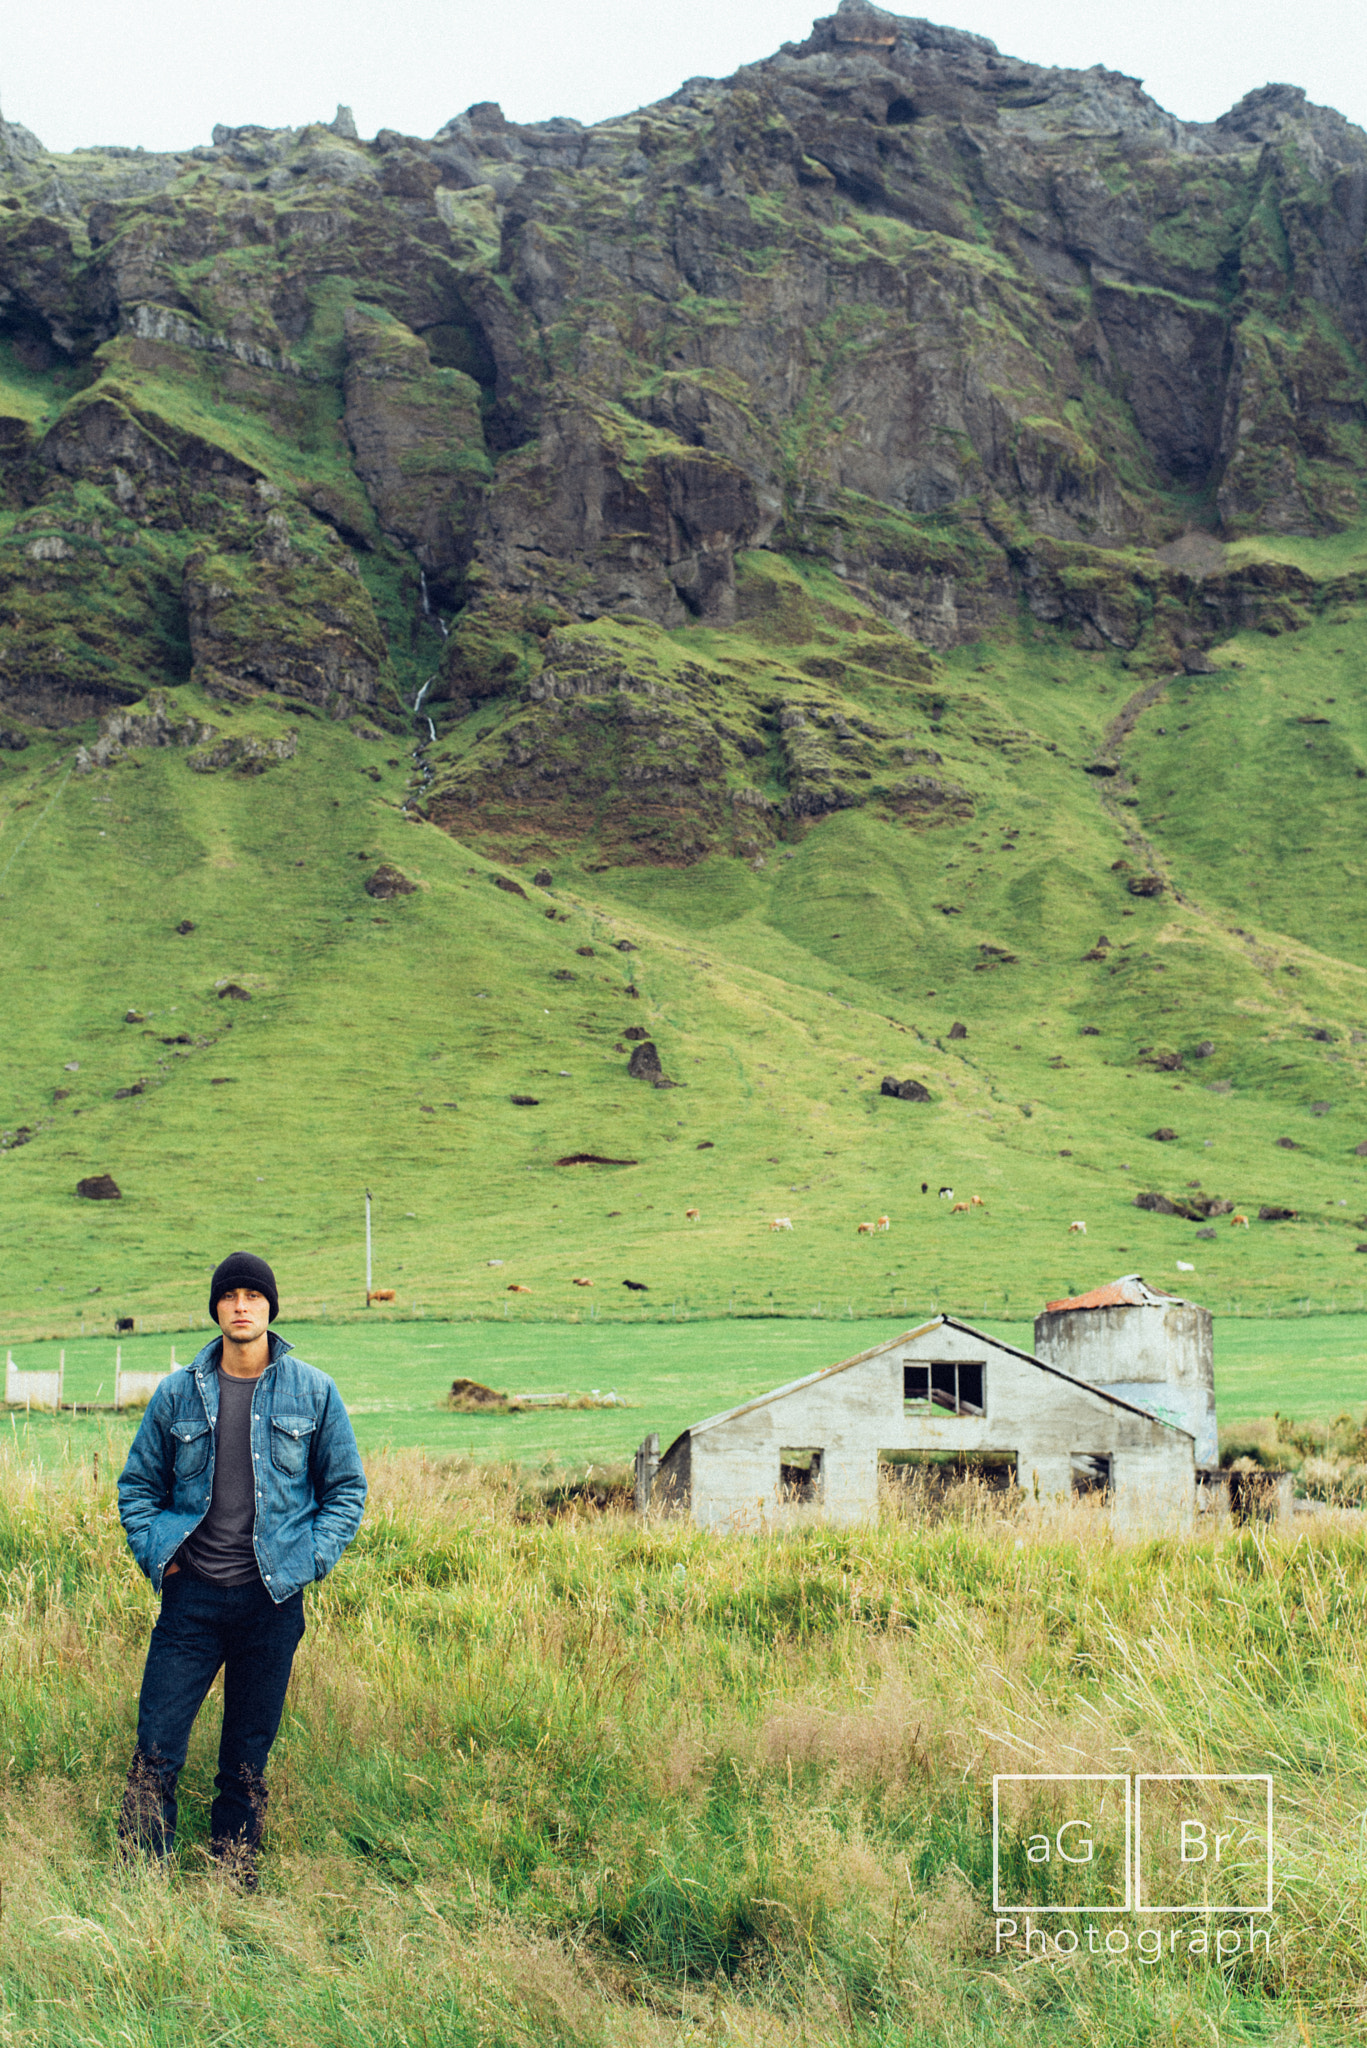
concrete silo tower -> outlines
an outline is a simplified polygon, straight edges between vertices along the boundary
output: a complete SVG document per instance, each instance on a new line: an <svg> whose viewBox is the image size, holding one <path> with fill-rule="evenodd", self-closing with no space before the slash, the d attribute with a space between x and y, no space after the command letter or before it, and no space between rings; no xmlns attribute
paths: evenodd
<svg viewBox="0 0 1367 2048"><path fill-rule="evenodd" d="M1213 1319L1208 1309L1150 1287L1137 1275L1131 1275L1082 1295L1049 1303L1034 1324L1036 1357L1075 1378L1106 1389L1193 1433L1194 1439L1197 1471L1216 1469L1219 1462L1213 1366Z"/></svg>

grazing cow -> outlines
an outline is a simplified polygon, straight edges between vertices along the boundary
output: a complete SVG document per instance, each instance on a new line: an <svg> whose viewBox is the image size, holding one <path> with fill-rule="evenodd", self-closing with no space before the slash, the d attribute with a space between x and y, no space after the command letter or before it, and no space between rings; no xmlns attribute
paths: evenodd
<svg viewBox="0 0 1367 2048"><path fill-rule="evenodd" d="M1195 1272L1195 1267L1193 1263L1178 1260L1176 1263L1178 1272Z"/></svg>
<svg viewBox="0 0 1367 2048"><path fill-rule="evenodd" d="M883 1232L890 1230L890 1217L887 1215L881 1215L877 1220L876 1227L878 1231Z"/></svg>
<svg viewBox="0 0 1367 2048"><path fill-rule="evenodd" d="M857 1227L857 1234L874 1234L875 1226L872 1222L861 1222Z"/></svg>
<svg viewBox="0 0 1367 2048"><path fill-rule="evenodd" d="M1250 1228L1248 1216L1236 1212L1231 1218L1231 1223L1232 1227L1242 1227L1246 1229Z"/></svg>
<svg viewBox="0 0 1367 2048"><path fill-rule="evenodd" d="M649 1291L648 1285L630 1280L624 1280L622 1284L627 1289L634 1292L645 1291Z"/></svg>
<svg viewBox="0 0 1367 2048"><path fill-rule="evenodd" d="M951 1214L960 1213L969 1213L970 1204L966 1201L960 1201L953 1204L951 1210Z"/></svg>
<svg viewBox="0 0 1367 2048"><path fill-rule="evenodd" d="M1071 1222L1068 1228L1070 1234L1086 1234L1087 1228L1085 1221L1078 1221Z"/></svg>
<svg viewBox="0 0 1367 2048"><path fill-rule="evenodd" d="M595 1284L591 1278L580 1276L574 1276L571 1283L577 1287L586 1288L590 1288Z"/></svg>
<svg viewBox="0 0 1367 2048"><path fill-rule="evenodd" d="M975 1194L970 1199L970 1205L976 1207L984 1206L983 1198Z"/></svg>
<svg viewBox="0 0 1367 2048"><path fill-rule="evenodd" d="M790 1218L775 1216L770 1225L771 1232L786 1230L791 1231L794 1227Z"/></svg>
<svg viewBox="0 0 1367 2048"><path fill-rule="evenodd" d="M696 1208L688 1208L685 1212L686 1220L700 1220L700 1211Z"/></svg>
<svg viewBox="0 0 1367 2048"><path fill-rule="evenodd" d="M953 1200L954 1190L951 1186L941 1186L938 1191L939 1198L945 1200Z"/></svg>
<svg viewBox="0 0 1367 2048"><path fill-rule="evenodd" d="M529 1294L532 1290L528 1286L518 1283L510 1283L506 1291L517 1294Z"/></svg>
<svg viewBox="0 0 1367 2048"><path fill-rule="evenodd" d="M133 1333L135 1326L134 1318L128 1317L118 1317L115 1322L116 1335Z"/></svg>
<svg viewBox="0 0 1367 2048"><path fill-rule="evenodd" d="M396 1298L396 1290L390 1289L374 1289L368 1296L368 1302L394 1302Z"/></svg>

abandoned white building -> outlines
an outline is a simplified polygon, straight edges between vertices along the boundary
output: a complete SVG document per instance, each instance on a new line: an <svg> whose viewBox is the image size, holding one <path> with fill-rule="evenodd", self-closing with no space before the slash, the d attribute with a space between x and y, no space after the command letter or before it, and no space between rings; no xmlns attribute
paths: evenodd
<svg viewBox="0 0 1367 2048"><path fill-rule="evenodd" d="M1189 1523L1195 1507L1195 1431L1140 1404L1116 1388L1089 1385L1079 1373L1032 1356L949 1315L941 1315L881 1345L694 1424L658 1457L658 1439L647 1439L637 1456L637 1503L642 1512L686 1515L704 1527L772 1527L816 1509L838 1523L873 1518L878 1510L880 1456L943 1454L1011 1466L1018 1485L1040 1499L1101 1491L1108 1496L1117 1523Z"/></svg>
<svg viewBox="0 0 1367 2048"><path fill-rule="evenodd" d="M1035 1355L1043 1362L1108 1390L1191 1432L1195 1440L1195 1460L1198 1471L1213 1471L1219 1464L1213 1361L1213 1317L1205 1307L1149 1287L1139 1275L1130 1275L1082 1295L1049 1303L1034 1323Z"/></svg>

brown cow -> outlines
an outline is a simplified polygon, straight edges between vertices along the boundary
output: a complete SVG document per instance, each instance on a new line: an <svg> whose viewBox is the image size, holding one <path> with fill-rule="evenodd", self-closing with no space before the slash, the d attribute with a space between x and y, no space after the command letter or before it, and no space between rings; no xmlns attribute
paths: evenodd
<svg viewBox="0 0 1367 2048"><path fill-rule="evenodd" d="M686 1220L700 1220L700 1210L692 1206L685 1211Z"/></svg>
<svg viewBox="0 0 1367 2048"><path fill-rule="evenodd" d="M857 1234L874 1234L875 1226L872 1222L861 1222L857 1227Z"/></svg>
<svg viewBox="0 0 1367 2048"><path fill-rule="evenodd" d="M1231 1216L1231 1227L1238 1227L1249 1228L1249 1220L1247 1216L1241 1213L1237 1213Z"/></svg>
<svg viewBox="0 0 1367 2048"><path fill-rule="evenodd" d="M593 1287L594 1283L591 1278L580 1276L576 1276L572 1278L571 1284L577 1287L585 1288L589 1288Z"/></svg>
<svg viewBox="0 0 1367 2048"><path fill-rule="evenodd" d="M367 1295L367 1305L373 1302L394 1302L396 1298L396 1289L374 1289Z"/></svg>
<svg viewBox="0 0 1367 2048"><path fill-rule="evenodd" d="M510 1283L506 1291L519 1294L529 1294L532 1290L527 1286L517 1283Z"/></svg>
<svg viewBox="0 0 1367 2048"><path fill-rule="evenodd" d="M951 1214L960 1213L969 1213L970 1205L968 1201L960 1201L953 1204L951 1210Z"/></svg>

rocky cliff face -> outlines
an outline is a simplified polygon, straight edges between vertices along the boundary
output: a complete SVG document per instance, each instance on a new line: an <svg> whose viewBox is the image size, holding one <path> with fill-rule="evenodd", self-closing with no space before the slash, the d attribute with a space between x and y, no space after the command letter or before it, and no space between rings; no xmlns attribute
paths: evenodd
<svg viewBox="0 0 1367 2048"><path fill-rule="evenodd" d="M757 821L904 790L841 691L842 634L916 684L939 651L1030 613L1082 641L1161 668L1238 623L1292 624L1306 595L1284 571L1224 572L1218 542L1254 532L1321 535L1361 519L1367 408L1367 135L1289 86L1268 86L1210 125L1179 124L1124 76L1028 66L976 38L846 1L806 39L724 81L698 80L628 121L513 126L494 105L473 106L428 141L386 131L364 144L347 116L298 131L216 129L212 145L175 158L108 150L51 158L25 129L0 124L0 715L66 724L192 677L215 694L270 692L315 713L397 717L419 688L443 725L501 705L437 779L432 812L472 831L502 806L572 829L611 810L622 857L754 842ZM815 647L807 570L835 573L848 610ZM721 635L682 675L650 633L693 624ZM824 733L816 768L792 735Z"/></svg>

